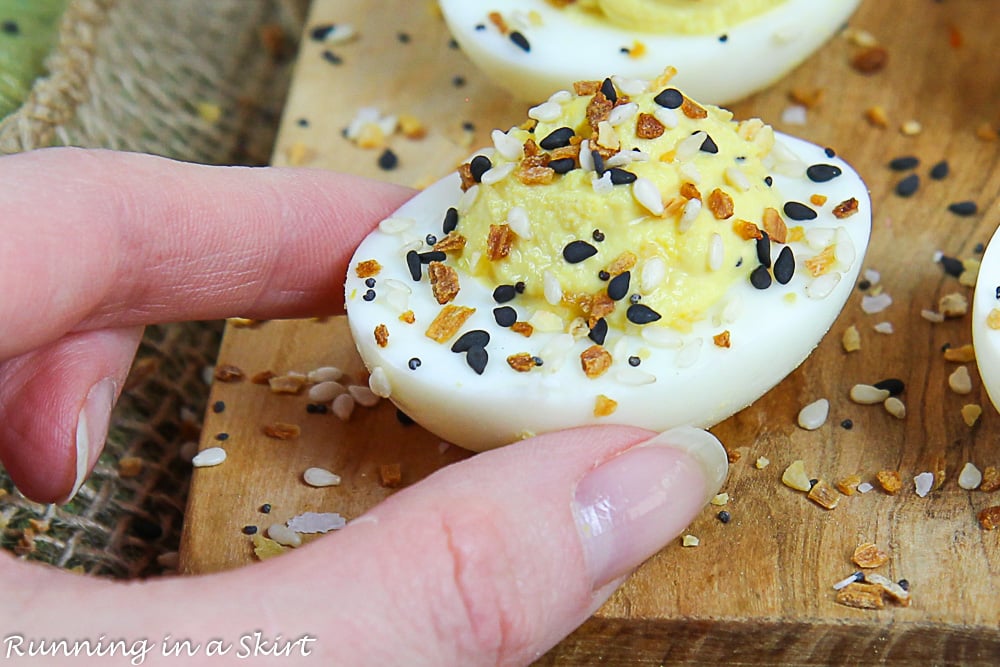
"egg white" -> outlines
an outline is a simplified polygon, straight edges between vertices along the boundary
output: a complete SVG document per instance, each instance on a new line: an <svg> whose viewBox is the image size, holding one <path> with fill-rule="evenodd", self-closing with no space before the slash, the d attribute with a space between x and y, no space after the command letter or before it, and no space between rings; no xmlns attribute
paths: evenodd
<svg viewBox="0 0 1000 667"><path fill-rule="evenodd" d="M972 314L972 334L976 360L983 383L993 404L1000 410L1000 330L990 328L987 323L990 312L995 308L1000 308L1000 298L997 298L1000 284L1000 228L994 234L984 253L974 291Z"/></svg>
<svg viewBox="0 0 1000 667"><path fill-rule="evenodd" d="M719 105L738 100L770 85L797 66L842 28L861 0L790 0L762 14L726 29L725 35L689 35L646 33L628 30L606 21L579 20L542 0L507 0L486 5L468 0L440 0L440 6L453 36L474 63L518 99L534 102L544 100L551 91L568 88L574 81L602 79L609 70L627 78L653 79L668 65L679 69L675 84L696 100ZM499 10L506 16L534 14L542 19L538 24L527 20L514 27L527 38L531 50L520 48L486 19L488 11ZM645 46L645 55L633 58L622 49L631 49L637 39Z"/></svg>
<svg viewBox="0 0 1000 667"><path fill-rule="evenodd" d="M709 427L750 404L791 372L806 358L838 316L855 283L870 236L871 208L864 182L844 161L805 141L776 133L777 139L808 165L822 162L840 167L843 174L823 184L773 173L774 185L786 200L807 201L815 192L829 197L815 220L797 223L829 239L837 228L847 233L854 251L844 253L848 262L833 267L841 279L823 299L806 295L815 286L802 261L817 254L825 240L809 248L805 242L791 243L797 267L791 282L759 291L743 280L733 286L710 316L682 335L662 326L670 341L651 341L644 336L611 331L604 346L615 358L609 371L592 380L582 373L579 355L594 342L586 337L573 341L559 365L557 355L545 352L560 333L535 332L529 339L494 322L492 286L462 275L460 292L453 303L477 309L450 341L439 345L424 334L441 307L432 297L426 276L414 283L403 260L407 250L429 251L423 240L428 233L441 238L444 212L462 198L459 177L454 173L424 190L398 210L383 227L393 231L374 230L356 250L345 285L348 321L360 354L375 379L372 387L389 398L407 415L448 442L477 451L499 446L531 435L588 424L628 424L659 431L682 425ZM464 354L450 351L457 336L476 328L490 332L489 361L481 376L469 367ZM509 355L526 352L542 356L544 364L527 372L514 372L505 361ZM382 267L371 289L354 273L359 262L375 258ZM858 213L841 221L832 215L832 207L852 197L858 200ZM607 417L594 416L597 395L617 400L617 410ZM712 337L725 329L731 333L731 348L715 346ZM390 333L384 348L376 342L374 331L382 323ZM417 321L409 325L398 319L403 308L412 310ZM525 320L532 314L516 299L511 303ZM637 368L627 362L633 354L642 360ZM411 225L406 231L395 231L401 221ZM776 258L781 246L772 243L772 258ZM369 288L375 295L370 301L363 298ZM419 359L419 366L411 368L411 359Z"/></svg>

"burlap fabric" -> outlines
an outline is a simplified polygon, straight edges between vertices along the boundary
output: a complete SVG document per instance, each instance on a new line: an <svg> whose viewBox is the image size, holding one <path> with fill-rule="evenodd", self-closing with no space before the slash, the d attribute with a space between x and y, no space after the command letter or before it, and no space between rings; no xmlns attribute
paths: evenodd
<svg viewBox="0 0 1000 667"><path fill-rule="evenodd" d="M37 82L22 107L0 123L0 153L12 153L55 144L138 151L209 164L265 164L268 160L287 87L297 39L302 29L309 0L72 0L62 20L58 46L47 62L48 74ZM188 453L197 437L208 391L203 372L212 364L221 333L220 323L186 323L148 328L129 380L113 416L108 442L94 474L72 502L62 507L39 505L22 498L0 470L0 525L0 545L23 557L100 575L131 578L168 571L178 544L190 473Z"/></svg>

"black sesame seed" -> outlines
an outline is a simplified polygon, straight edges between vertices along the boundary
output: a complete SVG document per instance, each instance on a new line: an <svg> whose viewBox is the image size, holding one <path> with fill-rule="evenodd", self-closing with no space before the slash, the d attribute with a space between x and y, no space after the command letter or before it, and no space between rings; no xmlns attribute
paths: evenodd
<svg viewBox="0 0 1000 667"><path fill-rule="evenodd" d="M399 32L397 35L397 40L401 43L405 44L411 42L411 37L409 33L403 32Z"/></svg>
<svg viewBox="0 0 1000 667"><path fill-rule="evenodd" d="M786 215L793 220L799 221L812 220L817 217L817 212L810 207L800 202L792 201L784 203L783 210Z"/></svg>
<svg viewBox="0 0 1000 667"><path fill-rule="evenodd" d="M486 25L482 23L476 24L475 29L475 30L479 31L483 31L486 29Z"/></svg>
<svg viewBox="0 0 1000 667"><path fill-rule="evenodd" d="M270 503L266 503L262 505L261 505L259 509L260 512L264 514L268 514L270 513L272 509L272 505Z"/></svg>
<svg viewBox="0 0 1000 667"><path fill-rule="evenodd" d="M794 275L795 267L795 261L793 252L789 246L784 246L779 253L773 267L774 278L780 284L784 285L788 283Z"/></svg>
<svg viewBox="0 0 1000 667"><path fill-rule="evenodd" d="M772 187L773 183L773 177L769 175L764 178L765 185L768 187Z"/></svg>
<svg viewBox="0 0 1000 667"><path fill-rule="evenodd" d="M376 298L376 294L374 290L368 289L363 295L363 300L370 302Z"/></svg>
<svg viewBox="0 0 1000 667"><path fill-rule="evenodd" d="M512 31L509 35L510 40L517 46L526 52L530 52L530 44L527 38L519 31Z"/></svg>
<svg viewBox="0 0 1000 667"><path fill-rule="evenodd" d="M617 92L611 79L609 78L605 78L601 86L600 90L607 99L613 103L617 102L618 98Z"/></svg>
<svg viewBox="0 0 1000 667"><path fill-rule="evenodd" d="M407 266L412 279L415 281L419 281L422 274L420 256L415 250L410 250L405 257Z"/></svg>
<svg viewBox="0 0 1000 667"><path fill-rule="evenodd" d="M410 370L415 370L420 367L422 363L421 359L417 357L413 357L408 360L407 365Z"/></svg>
<svg viewBox="0 0 1000 667"><path fill-rule="evenodd" d="M502 327L511 327L517 320L517 313L514 308L507 306L494 308L493 312L496 323Z"/></svg>
<svg viewBox="0 0 1000 667"><path fill-rule="evenodd" d="M464 131L469 132L475 132L475 124L468 120L462 122L461 126Z"/></svg>
<svg viewBox="0 0 1000 667"><path fill-rule="evenodd" d="M516 295L516 288L512 285L498 285L493 292L493 298L496 303L505 303L514 299Z"/></svg>
<svg viewBox="0 0 1000 667"><path fill-rule="evenodd" d="M12 20L5 20L0 25L0 29L2 29L3 33L10 35L18 35L20 32L19 24Z"/></svg>
<svg viewBox="0 0 1000 667"><path fill-rule="evenodd" d="M834 149L830 147L826 147L824 150L825 155L829 158L832 158L836 157L836 153Z"/></svg>
<svg viewBox="0 0 1000 667"><path fill-rule="evenodd" d="M598 278L603 281L608 281L610 278L610 273L607 271L602 269L598 273Z"/></svg>
<svg viewBox="0 0 1000 667"><path fill-rule="evenodd" d="M949 164L945 159L933 165L929 173L930 177L934 180L943 180L950 174L950 168Z"/></svg>
<svg viewBox="0 0 1000 667"><path fill-rule="evenodd" d="M300 127L309 127L310 123L308 119L303 117L304 118L299 118L297 121L297 125Z"/></svg>
<svg viewBox="0 0 1000 667"><path fill-rule="evenodd" d="M954 202L948 206L948 210L953 213L960 216L966 217L974 215L978 212L978 205L973 201L967 201Z"/></svg>
<svg viewBox="0 0 1000 667"><path fill-rule="evenodd" d="M457 50L460 48L458 43L454 38L450 38L448 42L448 46L450 49Z"/></svg>
<svg viewBox="0 0 1000 667"><path fill-rule="evenodd" d="M896 171L905 171L913 169L919 166L919 159L914 156L903 156L892 159L888 164L889 169Z"/></svg>
<svg viewBox="0 0 1000 667"><path fill-rule="evenodd" d="M809 482L810 488L814 487L820 481L817 479L810 479Z"/></svg>
<svg viewBox="0 0 1000 667"><path fill-rule="evenodd" d="M378 159L378 166L382 169L387 171L395 169L399 163L398 157L392 150L387 148L381 154Z"/></svg>
<svg viewBox="0 0 1000 667"><path fill-rule="evenodd" d="M847 430L851 430L853 427L853 421L850 419L844 419L840 424L843 429Z"/></svg>
<svg viewBox="0 0 1000 667"><path fill-rule="evenodd" d="M476 182L480 182L484 173L492 167L492 162L486 156L478 155L470 161L470 171L473 178Z"/></svg>
<svg viewBox="0 0 1000 667"><path fill-rule="evenodd" d="M514 286L515 291L520 294L523 294L526 288L525 282L521 281L517 281Z"/></svg>
<svg viewBox="0 0 1000 667"><path fill-rule="evenodd" d="M757 258L760 264L765 267L770 268L771 264L770 239L769 235L763 231L761 237L757 239L755 245Z"/></svg>
<svg viewBox="0 0 1000 667"><path fill-rule="evenodd" d="M418 253L418 257L421 263L426 264L433 262L442 262L446 260L447 256L443 251L432 251L434 250L421 253Z"/></svg>
<svg viewBox="0 0 1000 667"><path fill-rule="evenodd" d="M918 174L914 173L907 176L896 184L895 191L898 196L904 197L908 197L914 194L920 186L920 178Z"/></svg>
<svg viewBox="0 0 1000 667"><path fill-rule="evenodd" d="M565 174L573 170L576 166L575 159L570 157L569 157L552 160L548 163L548 167L552 169L557 174Z"/></svg>
<svg viewBox="0 0 1000 667"><path fill-rule="evenodd" d="M640 302L641 300L641 295L637 293L635 293L631 295L630 294L629 301L631 304L636 304Z"/></svg>
<svg viewBox="0 0 1000 667"><path fill-rule="evenodd" d="M720 522L724 524L728 524L731 520L731 515L727 510L722 510L717 513L717 518Z"/></svg>
<svg viewBox="0 0 1000 667"><path fill-rule="evenodd" d="M465 352L474 347L484 347L490 342L490 336L488 332L484 330L470 330L459 337L451 347L451 351L458 353Z"/></svg>
<svg viewBox="0 0 1000 667"><path fill-rule="evenodd" d="M603 157L600 154L598 150L592 150L591 153L592 160L594 165L594 169L598 176L603 176L605 169L605 165Z"/></svg>
<svg viewBox="0 0 1000 667"><path fill-rule="evenodd" d="M452 85L457 88L465 86L466 82L466 78L460 75L455 75L452 80Z"/></svg>
<svg viewBox="0 0 1000 667"><path fill-rule="evenodd" d="M321 55L324 60L334 65L339 65L343 63L342 58L337 55L329 50L324 50Z"/></svg>
<svg viewBox="0 0 1000 667"><path fill-rule="evenodd" d="M766 267L759 265L750 273L750 281L753 286L758 289L767 289L772 284L772 278Z"/></svg>
<svg viewBox="0 0 1000 667"><path fill-rule="evenodd" d="M944 255L942 255L939 261L947 274L957 278L964 272L964 265L961 260Z"/></svg>
<svg viewBox="0 0 1000 667"><path fill-rule="evenodd" d="M396 418L398 422L404 426L410 426L414 424L414 420L401 410L397 409L396 412Z"/></svg>
<svg viewBox="0 0 1000 667"><path fill-rule="evenodd" d="M634 367L638 367L641 363L641 358L633 355L628 358L628 362L630 366Z"/></svg>
<svg viewBox="0 0 1000 667"><path fill-rule="evenodd" d="M255 535L258 531L258 527L255 525L245 525L242 529L242 533L246 535Z"/></svg>
<svg viewBox="0 0 1000 667"><path fill-rule="evenodd" d="M635 324L642 325L651 323L660 319L661 315L649 307L643 304L631 304L626 312L626 316L629 321Z"/></svg>
<svg viewBox="0 0 1000 667"><path fill-rule="evenodd" d="M542 366L544 362L542 358L538 356L534 356L530 358L532 359L532 361L536 367L538 367Z"/></svg>
<svg viewBox="0 0 1000 667"><path fill-rule="evenodd" d="M376 280L374 278L370 277L365 280L365 286L369 288L374 288L376 284Z"/></svg>
<svg viewBox="0 0 1000 667"><path fill-rule="evenodd" d="M719 149L717 145L710 135L706 135L706 137L700 147L700 152L705 152L711 154L717 154Z"/></svg>
<svg viewBox="0 0 1000 667"><path fill-rule="evenodd" d="M603 242L606 238L604 233L600 229L595 229L592 233L592 237L594 241L599 242Z"/></svg>
<svg viewBox="0 0 1000 667"><path fill-rule="evenodd" d="M306 406L306 412L309 414L319 414L326 413L327 409L325 405L316 403L308 403Z"/></svg>
<svg viewBox="0 0 1000 667"><path fill-rule="evenodd" d="M871 282L866 279L861 279L858 283L857 287L861 291L867 291L871 286Z"/></svg>
<svg viewBox="0 0 1000 667"><path fill-rule="evenodd" d="M977 254L981 254L983 253L985 249L985 245L981 242L977 243L976 243L973 249L973 252Z"/></svg>
<svg viewBox="0 0 1000 667"><path fill-rule="evenodd" d="M575 135L575 131L569 127L563 126L551 132L539 142L539 146L545 150L552 150L563 147L568 146L572 137Z"/></svg>
<svg viewBox="0 0 1000 667"><path fill-rule="evenodd" d="M598 345L603 345L605 341L608 331L608 325L604 317L602 317L596 321L594 325L587 336Z"/></svg>
<svg viewBox="0 0 1000 667"><path fill-rule="evenodd" d="M654 102L660 106L665 108L674 109L679 108L683 103L683 94L675 88L666 88L654 97Z"/></svg>
<svg viewBox="0 0 1000 667"><path fill-rule="evenodd" d="M562 253L565 261L574 264L581 262L597 254L597 248L585 241L580 240L576 240L567 244L563 249Z"/></svg>
<svg viewBox="0 0 1000 667"><path fill-rule="evenodd" d="M905 579L901 579L896 583L905 591L909 591L910 585L909 581L908 580L904 578Z"/></svg>
<svg viewBox="0 0 1000 667"><path fill-rule="evenodd" d="M614 185L621 185L633 183L637 180L637 175L633 173L623 169L615 167L609 170L611 183Z"/></svg>
<svg viewBox="0 0 1000 667"><path fill-rule="evenodd" d="M434 246L438 240L436 236L432 234L427 234L425 237L425 243L430 246Z"/></svg>
<svg viewBox="0 0 1000 667"><path fill-rule="evenodd" d="M324 24L313 27L310 31L310 38L316 41L324 41L333 30L335 26L332 24Z"/></svg>
<svg viewBox="0 0 1000 667"><path fill-rule="evenodd" d="M881 381L874 383L873 386L879 389L889 390L891 396L898 396L904 391L905 385L903 381L897 378L888 378Z"/></svg>
<svg viewBox="0 0 1000 667"><path fill-rule="evenodd" d="M808 178L814 182L819 183L827 182L841 175L842 171L838 166L827 164L815 164L808 167L806 171Z"/></svg>
<svg viewBox="0 0 1000 667"><path fill-rule="evenodd" d="M226 405L224 401L219 400L219 401L214 402L212 408L215 414L222 413L226 409Z"/></svg>
<svg viewBox="0 0 1000 667"><path fill-rule="evenodd" d="M995 294L995 298L998 300L1000 300L1000 286L999 284L996 288Z"/></svg>
<svg viewBox="0 0 1000 667"><path fill-rule="evenodd" d="M476 373L480 375L483 373L488 362L488 354L485 347L475 346L468 349L466 357L466 362Z"/></svg>
<svg viewBox="0 0 1000 667"><path fill-rule="evenodd" d="M718 37L718 41L722 43L726 43L727 42L729 38L728 34L723 34Z"/></svg>
<svg viewBox="0 0 1000 667"><path fill-rule="evenodd" d="M456 208L450 207L446 212L444 219L442 228L445 235L456 229L458 222L458 213Z"/></svg>
<svg viewBox="0 0 1000 667"><path fill-rule="evenodd" d="M229 434L225 432L220 432L215 435L215 439L218 441L224 441L228 440L229 436Z"/></svg>
<svg viewBox="0 0 1000 667"><path fill-rule="evenodd" d="M613 301L618 301L626 297L628 293L630 285L630 271L624 271L616 276L608 282L607 294Z"/></svg>

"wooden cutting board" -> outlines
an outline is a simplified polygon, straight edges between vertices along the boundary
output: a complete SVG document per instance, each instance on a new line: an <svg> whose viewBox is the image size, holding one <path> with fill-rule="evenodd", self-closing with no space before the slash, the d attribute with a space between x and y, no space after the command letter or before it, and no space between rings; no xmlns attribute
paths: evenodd
<svg viewBox="0 0 1000 667"><path fill-rule="evenodd" d="M834 148L861 172L871 188L875 214L873 241L864 266L877 270L893 305L875 316L862 313L860 289L811 358L776 389L712 431L738 456L726 485L732 522L723 525L709 507L688 530L702 542L696 549L673 543L644 565L590 621L541 660L540 664L788 663L814 664L888 661L911 664L1000 664L1000 532L985 532L976 522L977 511L1000 502L1000 494L961 490L955 481L963 464L1000 465L997 412L990 404L972 362L973 392L962 397L948 389L948 376L959 364L943 360L942 348L971 342L969 316L934 324L920 317L948 292L972 293L933 261L937 250L961 259L977 257L1000 221L998 143L987 135L1000 124L1000 69L995 65L995 3L978 1L865 0L850 25L866 31L888 50L888 64L879 72L863 76L849 64L862 47L840 36L783 81L732 108L738 117L760 116L779 129ZM445 174L475 147L487 144L490 129L519 123L527 107L481 78L454 44L432 2L316 0L308 29L332 23L353 26L358 36L342 44L305 37L273 162L329 168L420 187ZM380 466L399 463L405 485L467 455L414 426L403 426L390 405L358 409L347 423L329 414L307 414L307 396L281 396L246 380L214 384L210 407L224 401L224 411L207 410L202 448L222 444L230 456L223 466L195 470L181 552L182 571L200 573L241 566L255 560L245 525L265 526L305 511L336 511L351 519L392 492L380 484ZM323 365L339 365L355 383L365 379L342 318L323 321L278 321L228 328L218 360L246 373L307 371ZM910 581L913 605L866 612L836 604L832 584L854 571L851 554L861 542L874 542L891 557L877 572ZM794 459L803 459L811 475L831 482L854 472L871 482L877 470L899 470L904 488L894 497L879 490L842 498L835 510L825 510L780 483L782 471ZM376 107L381 114L409 114L423 122L428 133L420 140L394 134L386 141L399 163L392 171L378 167L381 149L362 149L341 134L362 107ZM906 418L899 420L878 406L859 406L847 398L851 385L889 377L905 380ZM907 199L894 193L903 175L886 168L891 157L919 156L921 187ZM821 396L831 400L828 424L810 433L795 426L798 408ZM781 122L792 90L823 95L801 126ZM913 476L934 469L937 456L947 465L944 486L921 499L914 492ZM302 483L302 472L312 465L334 470L344 478L340 486L317 490ZM299 438L282 442L262 435L262 426L280 421L301 426ZM861 350L847 354L840 335L852 323L861 331ZM974 199L981 212L969 218L947 212L949 202ZM983 406L983 415L971 428L959 413L966 403ZM929 167L946 158L951 173L941 182L928 178ZM888 124L880 128L864 117L871 107L882 107ZM894 333L877 333L874 325L889 322ZM908 120L920 124L913 134L900 131Z"/></svg>

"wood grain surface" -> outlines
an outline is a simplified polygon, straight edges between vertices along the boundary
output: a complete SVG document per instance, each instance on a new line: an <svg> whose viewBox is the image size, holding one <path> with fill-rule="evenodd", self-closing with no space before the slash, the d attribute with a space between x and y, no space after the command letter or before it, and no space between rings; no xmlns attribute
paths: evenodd
<svg viewBox="0 0 1000 667"><path fill-rule="evenodd" d="M986 0L865 0L850 25L868 31L890 54L884 70L863 76L849 62L862 48L842 35L773 87L732 107L738 118L759 116L783 131L835 148L869 183L875 211L873 241L864 266L877 270L893 304L879 315L862 313L860 289L814 354L784 382L749 408L711 430L738 455L726 485L732 522L723 525L708 507L688 530L702 541L696 549L673 543L647 562L588 623L540 660L540 665L781 664L1000 664L1000 531L984 532L975 521L979 509L1000 503L1000 493L962 490L955 481L963 464L1000 465L999 421L972 362L973 393L961 397L948 389L948 376L959 364L943 360L942 348L972 342L968 315L934 325L920 316L948 292L972 293L933 261L937 250L961 259L977 257L1000 221L998 146L983 129L1000 126L1000 72L995 55L997 4ZM358 38L338 45L305 38L273 162L329 168L420 187L445 174L474 148L487 143L490 129L519 123L527 107L480 77L453 44L432 2L316 0L309 27L335 22L354 25ZM214 384L212 401L225 401L224 412L207 411L202 447L217 445L216 434L227 433L225 465L195 470L181 551L183 572L210 572L253 562L252 546L240 527L280 521L304 511L336 511L352 519L391 492L379 484L379 466L399 462L407 485L466 455L416 427L400 424L391 405L358 409L346 424L331 415L306 414L306 396L278 396L246 380ZM227 330L218 363L238 366L249 375L339 365L361 384L365 378L342 318L323 321L277 321ZM912 606L865 611L835 604L832 584L855 570L850 557L857 544L871 541L887 552L891 560L876 571L911 583ZM879 469L899 470L904 488L894 497L879 490L843 498L835 510L825 510L780 483L781 472L794 459L803 459L811 475L831 482L854 472L871 482ZM379 150L358 148L340 134L362 106L376 107L384 114L411 114L426 123L427 137L416 141L396 134L387 139L400 164L389 172L378 167ZM851 385L889 377L904 379L907 416L900 421L879 406L859 406L847 398ZM904 174L887 169L889 159L903 155L919 156L921 187L907 199L893 193ZM781 123L792 90L823 92L803 126ZM799 407L822 396L831 400L831 419L816 432L796 427ZM943 486L922 499L914 493L913 476L932 469L941 456L949 476ZM342 474L342 486L316 490L301 482L302 471L315 464ZM282 442L262 436L261 427L277 420L301 425L301 437ZM839 343L843 330L853 323L861 333L862 350L847 354ZM980 213L962 218L947 211L949 202L976 200ZM971 429L959 413L964 404L981 404L984 414ZM931 180L927 169L943 158L951 165L947 179ZM864 118L873 105L884 108L888 127L877 127ZM909 136L900 127L915 120L922 130ZM891 335L872 329L879 322L892 323ZM261 503L272 503L270 516L259 513ZM761 470L753 464L760 456L771 462Z"/></svg>

